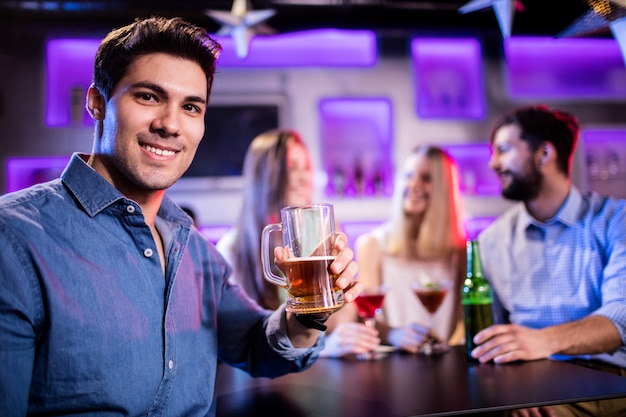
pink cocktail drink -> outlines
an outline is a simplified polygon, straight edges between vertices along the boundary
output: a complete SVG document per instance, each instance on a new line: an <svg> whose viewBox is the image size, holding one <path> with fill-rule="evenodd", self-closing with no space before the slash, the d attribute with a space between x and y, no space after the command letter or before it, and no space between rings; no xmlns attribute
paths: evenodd
<svg viewBox="0 0 626 417"><path fill-rule="evenodd" d="M380 310L384 300L384 294L362 294L354 301L357 307L359 316L363 318L374 318L378 310Z"/></svg>
<svg viewBox="0 0 626 417"><path fill-rule="evenodd" d="M376 315L380 313L384 300L387 289L386 284L376 286L366 287L364 291L354 300L360 317L365 325L372 328L376 328ZM385 356L385 353L375 350L356 354L357 359L362 360L374 360L379 359Z"/></svg>
<svg viewBox="0 0 626 417"><path fill-rule="evenodd" d="M429 336L422 345L418 348L418 353L429 355L433 353L445 352L448 348L447 344L438 337L434 332L433 317L442 304L447 294L452 286L452 280L430 280L425 282L419 282L413 283L412 287L416 297L428 312L429 322Z"/></svg>
<svg viewBox="0 0 626 417"><path fill-rule="evenodd" d="M434 314L438 310L442 303L448 291L447 288L440 288L434 289L415 289L414 291L419 300L426 309L430 314Z"/></svg>

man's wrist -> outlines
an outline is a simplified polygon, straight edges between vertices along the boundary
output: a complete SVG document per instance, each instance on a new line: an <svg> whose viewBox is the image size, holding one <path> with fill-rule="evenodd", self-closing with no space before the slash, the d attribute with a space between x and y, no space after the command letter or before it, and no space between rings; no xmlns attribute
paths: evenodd
<svg viewBox="0 0 626 417"><path fill-rule="evenodd" d="M321 331L326 331L327 327L325 324L329 316L321 317L315 315L309 314L293 314L298 322L305 327L311 329L315 329Z"/></svg>

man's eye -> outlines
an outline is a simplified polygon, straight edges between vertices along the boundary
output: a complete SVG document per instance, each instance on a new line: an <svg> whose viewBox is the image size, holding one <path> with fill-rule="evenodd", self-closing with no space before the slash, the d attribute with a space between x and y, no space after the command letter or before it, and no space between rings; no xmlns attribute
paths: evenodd
<svg viewBox="0 0 626 417"><path fill-rule="evenodd" d="M138 93L137 96L140 99L146 101L152 101L156 100L156 99L153 94L149 93Z"/></svg>
<svg viewBox="0 0 626 417"><path fill-rule="evenodd" d="M187 111L200 113L201 111L201 110L198 106L190 104L187 104L182 107Z"/></svg>

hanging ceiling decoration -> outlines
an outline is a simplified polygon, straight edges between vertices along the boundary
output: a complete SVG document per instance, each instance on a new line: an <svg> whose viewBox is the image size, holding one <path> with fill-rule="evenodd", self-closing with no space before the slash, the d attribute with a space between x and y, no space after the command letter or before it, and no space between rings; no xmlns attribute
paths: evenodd
<svg viewBox="0 0 626 417"><path fill-rule="evenodd" d="M261 23L275 14L275 10L271 9L252 11L249 7L249 2L246 0L234 0L230 12L215 10L207 10L206 14L224 26L216 34L220 36L232 36L235 43L236 56L241 59L247 57L251 39L257 32L256 30ZM268 33L267 28L263 32Z"/></svg>
<svg viewBox="0 0 626 417"><path fill-rule="evenodd" d="M558 37L571 37L592 36L605 31L608 27L619 45L625 64L626 64L626 2L615 0L586 0L590 9L567 28L558 35Z"/></svg>
<svg viewBox="0 0 626 417"><path fill-rule="evenodd" d="M493 7L502 35L505 39L510 37L515 13L516 9L523 10L523 7L520 1L516 0L472 0L459 9L460 13L464 14L489 7L489 6Z"/></svg>
<svg viewBox="0 0 626 417"><path fill-rule="evenodd" d="M497 11L501 6L495 4L502 2L505 13L498 12L505 24L509 21L508 8L512 13L519 12L520 2L508 0L487 0L483 1L457 0L250 0L244 5L245 13L233 12L234 0L0 0L0 22L4 23L0 30L4 30L7 25L22 28L29 23L66 28L96 28L107 31L111 26L124 25L136 17L152 15L177 16L204 24L212 31L217 31L221 25L212 17L208 17L207 8L217 17L241 19L242 15L253 11L274 10L275 14L269 17L268 23L279 33L322 28L379 30L385 33L401 34L419 31L454 33L465 32L500 35L494 12L459 14L459 9L470 4L477 6L483 3ZM523 0L524 13L516 13L514 35L554 35L560 32L589 8L585 0ZM224 25L238 26L237 21L228 20ZM258 24L254 31L259 33Z"/></svg>

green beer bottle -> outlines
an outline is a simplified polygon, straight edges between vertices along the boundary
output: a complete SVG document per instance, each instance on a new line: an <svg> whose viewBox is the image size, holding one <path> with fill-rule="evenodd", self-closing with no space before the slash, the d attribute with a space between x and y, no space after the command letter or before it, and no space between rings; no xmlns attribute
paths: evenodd
<svg viewBox="0 0 626 417"><path fill-rule="evenodd" d="M471 352L476 346L473 342L474 336L483 329L493 324L492 309L492 293L491 288L484 276L481 261L478 242L474 240L466 242L467 264L466 278L462 287L461 299L464 313L465 337L465 342L468 360L476 360L471 357Z"/></svg>

